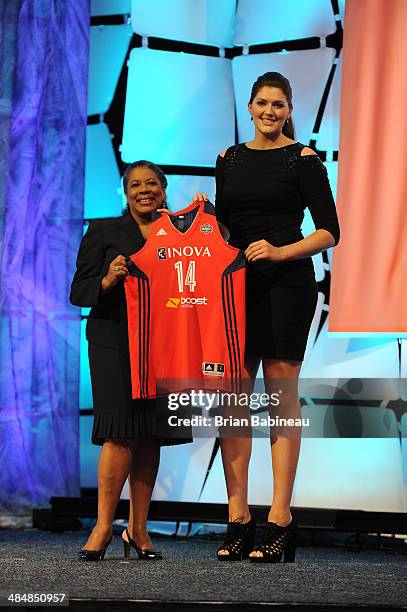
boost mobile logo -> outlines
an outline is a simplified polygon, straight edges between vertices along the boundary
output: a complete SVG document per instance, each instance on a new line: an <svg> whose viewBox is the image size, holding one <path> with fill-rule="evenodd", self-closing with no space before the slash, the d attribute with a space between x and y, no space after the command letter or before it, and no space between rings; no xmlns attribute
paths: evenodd
<svg viewBox="0 0 407 612"><path fill-rule="evenodd" d="M188 307L190 308L195 305L207 305L207 297L183 297L179 298L177 297L173 298L168 298L166 305L167 308L171 308Z"/></svg>
<svg viewBox="0 0 407 612"><path fill-rule="evenodd" d="M180 301L181 301L180 298L169 298L166 304L166 307L169 308L178 308Z"/></svg>

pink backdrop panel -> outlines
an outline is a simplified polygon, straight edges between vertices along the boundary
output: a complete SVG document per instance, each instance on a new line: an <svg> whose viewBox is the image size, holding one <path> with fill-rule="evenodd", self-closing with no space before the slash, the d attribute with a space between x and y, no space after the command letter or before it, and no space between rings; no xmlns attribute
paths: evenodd
<svg viewBox="0 0 407 612"><path fill-rule="evenodd" d="M347 0L344 25L343 66L341 106L340 148L338 170L337 208L341 226L341 242L334 251L333 259L329 332L366 332L405 335L407 331L407 72L407 0Z"/></svg>

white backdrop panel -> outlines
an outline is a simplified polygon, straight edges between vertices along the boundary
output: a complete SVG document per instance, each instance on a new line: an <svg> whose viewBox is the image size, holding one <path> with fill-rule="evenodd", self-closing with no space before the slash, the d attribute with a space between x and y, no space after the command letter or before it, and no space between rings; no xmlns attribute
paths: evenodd
<svg viewBox="0 0 407 612"><path fill-rule="evenodd" d="M313 50L295 51L287 53L273 53L238 56L232 60L232 70L235 95L239 142L252 140L254 130L247 107L250 96L252 85L259 76L270 71L276 71L281 73L289 79L293 92L293 120L296 127L296 139L307 145L312 134L321 99L334 58L335 50L326 48L320 48Z"/></svg>
<svg viewBox="0 0 407 612"><path fill-rule="evenodd" d="M170 209L175 212L184 208L192 201L192 197L198 192L205 193L208 195L210 201L214 204L215 194L215 179L212 177L184 175L168 175L167 199Z"/></svg>
<svg viewBox="0 0 407 612"><path fill-rule="evenodd" d="M102 26L92 26L90 29L90 46L89 65L88 88L88 115L104 113L109 109L132 35L132 31L129 25L112 25Z"/></svg>
<svg viewBox="0 0 407 612"><path fill-rule="evenodd" d="M229 60L195 55L152 50L142 48L132 50L130 57L123 134L122 159L129 163L137 159L150 159L159 164L214 166L218 152L234 142L234 103Z"/></svg>
<svg viewBox="0 0 407 612"><path fill-rule="evenodd" d="M340 114L341 76L342 78L342 55L338 59L338 63L335 69L334 77L331 85L327 101L316 142L318 150L338 150L339 146Z"/></svg>
<svg viewBox="0 0 407 612"><path fill-rule="evenodd" d="M339 12L341 20L342 27L343 29L344 23L345 3L345 0L338 0L339 10Z"/></svg>
<svg viewBox="0 0 407 612"><path fill-rule="evenodd" d="M326 167L328 172L328 176L334 199L336 200L337 187L338 167L338 162L324 162L325 167ZM335 249L331 248L327 250L327 254L329 265L330 271L332 268L332 259L334 250Z"/></svg>
<svg viewBox="0 0 407 612"><path fill-rule="evenodd" d="M159 37L168 39L227 47L233 46L233 33L235 14L236 0L132 0L131 11L131 21L134 32L141 35Z"/></svg>
<svg viewBox="0 0 407 612"><path fill-rule="evenodd" d="M304 353L303 366L304 368L304 364L308 359L311 353L316 340L317 335L321 319L325 298L324 294L322 292L318 292L318 298L313 320L311 324L310 329L308 336L305 354Z"/></svg>
<svg viewBox="0 0 407 612"><path fill-rule="evenodd" d="M206 438L195 439L194 444L187 444L161 447L161 457L160 466L152 498L152 500L194 502L199 501L199 495L206 474L214 443L214 439ZM128 482L126 482L120 498L129 499Z"/></svg>
<svg viewBox="0 0 407 612"><path fill-rule="evenodd" d="M327 161L323 163L327 169L329 182L331 187L334 199L336 200L337 186L338 164L338 162L334 161L331 162Z"/></svg>
<svg viewBox="0 0 407 612"><path fill-rule="evenodd" d="M89 409L93 407L93 402L91 384L89 363L88 354L88 343L86 339L86 326L87 320L83 319L81 322L80 351L80 386L79 409Z"/></svg>
<svg viewBox="0 0 407 612"><path fill-rule="evenodd" d="M334 16L330 0L285 0L281 2L266 0L239 0L236 18L235 34L234 39L236 45L249 44L249 45L272 42L298 39L316 36L326 36L336 31Z"/></svg>
<svg viewBox="0 0 407 612"><path fill-rule="evenodd" d="M302 434L304 438L326 438L342 439L357 438L366 439L383 438L396 440L396 447L400 448L398 426L394 410L380 406L369 406L353 404L333 404L325 405L312 403L302 406L302 417L309 420L309 425L303 427Z"/></svg>
<svg viewBox="0 0 407 612"><path fill-rule="evenodd" d="M400 342L400 366L401 388L401 396L404 401L407 401L407 340L403 338Z"/></svg>
<svg viewBox="0 0 407 612"><path fill-rule="evenodd" d="M249 467L249 504L271 504L273 480L272 476L271 465L270 443L268 438L254 438L253 443L251 459ZM199 501L206 503L227 503L227 495L220 451L218 452L208 477L203 491Z"/></svg>
<svg viewBox="0 0 407 612"><path fill-rule="evenodd" d="M324 278L325 274L325 270L323 261L322 252L312 256L312 260L314 267L315 275L317 282L321 282ZM304 217L303 222L301 226L301 230L304 236L305 237L309 235L315 231L315 226L310 213L309 209L304 210Z"/></svg>
<svg viewBox="0 0 407 612"><path fill-rule="evenodd" d="M122 210L122 200L118 190L120 186L120 177L113 149L111 136L105 123L87 126L86 157L84 218L90 219L121 215Z"/></svg>
<svg viewBox="0 0 407 612"><path fill-rule="evenodd" d="M292 505L299 507L334 508L374 511L405 512L405 487L402 481L401 455L399 441L395 439L384 438L350 439L334 439L304 438L302 442L296 478L293 492Z"/></svg>
<svg viewBox="0 0 407 612"><path fill-rule="evenodd" d="M404 495L405 493L405 507L407 510L407 413L404 413L401 418L400 422L401 440L402 465L403 477Z"/></svg>
<svg viewBox="0 0 407 612"><path fill-rule="evenodd" d="M341 388L345 394L348 381L358 379L369 379L369 385L352 385L349 391L351 397L356 399L379 400L399 400L400 387L399 380L399 359L397 341L393 339L367 338L343 338L331 337L327 334L328 320L326 320L314 345L302 367L300 381L300 392L302 396L322 398L333 398L337 393L337 388ZM314 382L320 379L327 379L326 387Z"/></svg>

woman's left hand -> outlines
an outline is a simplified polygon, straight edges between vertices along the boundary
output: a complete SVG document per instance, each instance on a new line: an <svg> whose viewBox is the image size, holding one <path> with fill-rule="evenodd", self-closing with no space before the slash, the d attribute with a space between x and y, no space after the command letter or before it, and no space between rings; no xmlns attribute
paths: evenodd
<svg viewBox="0 0 407 612"><path fill-rule="evenodd" d="M276 247L272 245L268 242L263 239L258 241L257 241L250 244L245 251L245 255L248 261L251 262L262 260L274 261L278 262L283 260L283 255L281 247Z"/></svg>
<svg viewBox="0 0 407 612"><path fill-rule="evenodd" d="M192 199L194 202L198 200L209 201L208 195L206 193L202 194L201 192L197 192L193 197Z"/></svg>

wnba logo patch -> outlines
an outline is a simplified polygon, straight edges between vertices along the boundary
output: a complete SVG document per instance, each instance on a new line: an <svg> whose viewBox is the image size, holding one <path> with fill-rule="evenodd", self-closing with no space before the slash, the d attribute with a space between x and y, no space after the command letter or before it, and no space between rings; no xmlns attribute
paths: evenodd
<svg viewBox="0 0 407 612"><path fill-rule="evenodd" d="M208 223L206 223L200 227L200 231L205 234L209 234L212 233L213 229L213 226Z"/></svg>
<svg viewBox="0 0 407 612"><path fill-rule="evenodd" d="M166 248L164 247L159 247L161 248L157 248L157 256L159 260L166 260L167 258Z"/></svg>

